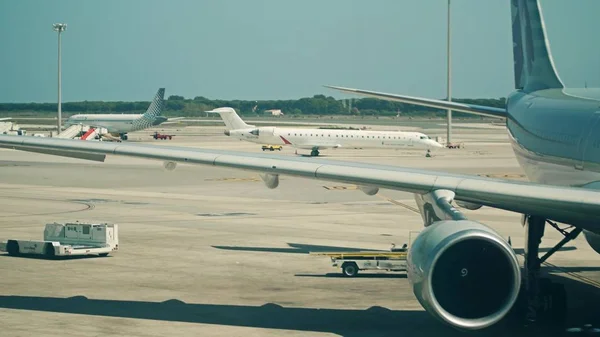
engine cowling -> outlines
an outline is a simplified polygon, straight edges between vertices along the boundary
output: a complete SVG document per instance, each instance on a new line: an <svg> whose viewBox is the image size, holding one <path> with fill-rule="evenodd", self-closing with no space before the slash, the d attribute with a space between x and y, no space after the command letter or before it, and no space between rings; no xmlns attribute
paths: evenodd
<svg viewBox="0 0 600 337"><path fill-rule="evenodd" d="M455 203L460 207L470 210L477 210L481 208L482 206L481 204L477 204L469 202L457 200L455 200Z"/></svg>
<svg viewBox="0 0 600 337"><path fill-rule="evenodd" d="M450 325L461 329L474 330L485 328L498 322L507 315L517 300L521 279L519 264L513 250L503 238L489 227L473 221L461 220L457 221L439 221L426 228L412 243L408 257L408 277L415 295L423 307L433 316Z"/></svg>
<svg viewBox="0 0 600 337"><path fill-rule="evenodd" d="M590 246L593 250L600 254L600 235L594 233L586 230L583 231L586 240Z"/></svg>

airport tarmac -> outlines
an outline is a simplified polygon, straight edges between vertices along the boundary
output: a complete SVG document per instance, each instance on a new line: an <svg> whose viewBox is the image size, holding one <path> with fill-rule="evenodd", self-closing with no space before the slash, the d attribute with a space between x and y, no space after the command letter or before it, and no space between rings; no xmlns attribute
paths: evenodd
<svg viewBox="0 0 600 337"><path fill-rule="evenodd" d="M120 251L109 257L50 260L0 255L0 336L233 336L460 336L458 332L437 322L419 305L403 273L365 272L354 278L345 278L323 257L310 256L308 252L354 249L388 249L392 242L400 246L423 227L411 194L383 189L377 196L367 196L353 186L283 176L278 189L268 190L256 173L202 166L180 165L173 172L163 171L161 162L109 156L104 164L0 149L0 238L41 239L46 222L95 221L119 223ZM465 144L464 149L440 150L431 158L426 158L423 151L339 149L321 152L327 159L365 162L520 179L524 179L502 128L471 128L455 129L455 141ZM590 323L600 327L600 258L580 236L551 258L544 269L564 281L569 292L569 327ZM234 140L223 135L223 127L195 127L155 129L177 135L172 141L151 140L153 129L129 135L134 142L258 152L261 145ZM464 212L472 220L482 221L510 239L516 249L522 248L524 234L518 214L487 208ZM548 228L541 247L551 247L563 237ZM431 136L444 136L444 125L437 124L426 131ZM287 148L272 154L295 156L293 149Z"/></svg>

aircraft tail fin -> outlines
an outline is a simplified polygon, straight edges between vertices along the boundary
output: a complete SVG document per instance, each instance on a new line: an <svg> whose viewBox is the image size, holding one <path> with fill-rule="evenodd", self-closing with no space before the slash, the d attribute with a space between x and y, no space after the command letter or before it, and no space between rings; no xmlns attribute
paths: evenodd
<svg viewBox="0 0 600 337"><path fill-rule="evenodd" d="M233 108L229 107L223 107L219 108L205 112L210 113L218 113L226 125L228 130L233 130L251 128L255 126L249 125L244 122L239 116Z"/></svg>
<svg viewBox="0 0 600 337"><path fill-rule="evenodd" d="M546 37L546 31L541 8L538 0L511 0L513 50L514 64L515 88L529 92L539 90L554 88L565 88L556 71L552 57L548 41Z"/></svg>
<svg viewBox="0 0 600 337"><path fill-rule="evenodd" d="M161 114L163 110L165 104L164 103L164 98L165 88L160 88L155 95L153 100L147 110L142 116L142 119L148 120L152 120Z"/></svg>

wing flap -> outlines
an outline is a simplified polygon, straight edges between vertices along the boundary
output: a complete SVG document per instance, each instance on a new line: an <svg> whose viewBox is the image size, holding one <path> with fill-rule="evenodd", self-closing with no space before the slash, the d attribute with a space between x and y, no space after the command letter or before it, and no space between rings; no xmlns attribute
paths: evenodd
<svg viewBox="0 0 600 337"><path fill-rule="evenodd" d="M498 118L506 118L507 114L506 110L502 108L498 108L476 105L454 102L416 97L384 93L372 91L334 86L325 86L325 87L345 92L350 93L377 98L384 100L393 101L424 106L441 109L448 109L456 111Z"/></svg>

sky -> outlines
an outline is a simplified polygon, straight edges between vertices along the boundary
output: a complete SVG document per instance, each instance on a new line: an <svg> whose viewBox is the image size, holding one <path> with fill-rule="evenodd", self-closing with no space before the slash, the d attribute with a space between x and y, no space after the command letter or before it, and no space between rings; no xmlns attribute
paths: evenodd
<svg viewBox="0 0 600 337"><path fill-rule="evenodd" d="M52 30L52 23L65 22L69 26L62 36L62 53L63 101L101 100L110 101L149 101L159 87L166 87L166 96L175 94L190 98L202 96L212 99L293 99L321 94L338 98L354 97L321 87L326 84L436 98L446 98L446 0L313 0L293 1L271 0L114 0L92 1L68 0L2 0L0 4L0 28L2 32L0 56L0 102L57 102L57 33ZM452 0L452 96L463 98L494 98L507 96L514 87L513 79L509 0ZM568 87L600 87L600 21L596 19L600 10L600 0L541 0L553 56L561 78Z"/></svg>

